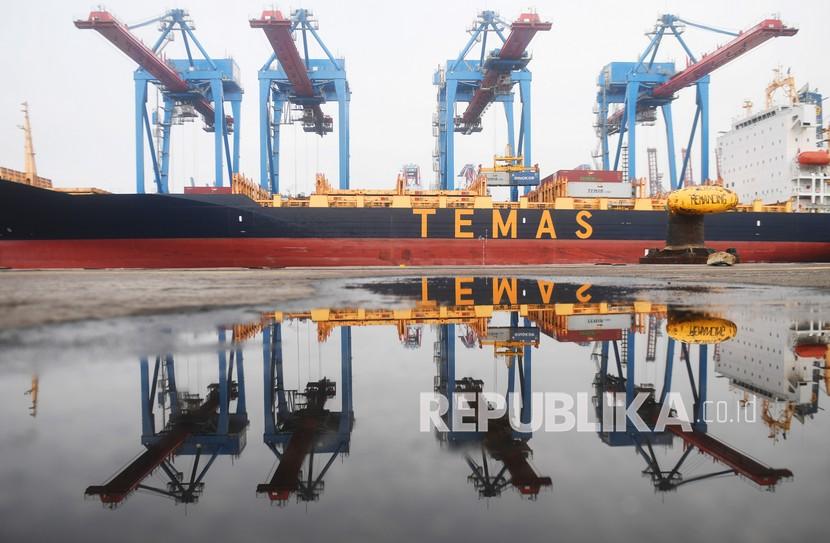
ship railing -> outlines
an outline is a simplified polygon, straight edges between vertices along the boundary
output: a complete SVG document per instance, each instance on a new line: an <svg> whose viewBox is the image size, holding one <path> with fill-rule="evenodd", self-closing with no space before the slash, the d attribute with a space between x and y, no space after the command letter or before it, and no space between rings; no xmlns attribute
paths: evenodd
<svg viewBox="0 0 830 543"><path fill-rule="evenodd" d="M759 199L757 199L748 204L739 204L734 211L739 212L762 212L766 213L777 212L793 212L793 204L792 200L788 200L787 202L774 204L765 204Z"/></svg>
<svg viewBox="0 0 830 543"><path fill-rule="evenodd" d="M460 191L424 191L401 195L395 194L385 194L361 193L345 194L341 192L336 194L314 194L304 198L294 198L278 195L268 198L253 198L261 205L267 207L361 208L413 208L520 209L561 209L592 210L597 209L651 211L665 211L665 199L659 198L580 198L558 197L551 200L533 201L522 195L517 202L493 201L492 196L480 196Z"/></svg>
<svg viewBox="0 0 830 543"><path fill-rule="evenodd" d="M38 176L34 176L34 180L30 178L32 177L23 172L4 167L0 167L0 179L18 183L30 185L40 188L52 189L52 180Z"/></svg>
<svg viewBox="0 0 830 543"><path fill-rule="evenodd" d="M232 176L231 186L233 194L240 194L248 197L256 201L268 200L271 196L270 192L242 174L237 173Z"/></svg>

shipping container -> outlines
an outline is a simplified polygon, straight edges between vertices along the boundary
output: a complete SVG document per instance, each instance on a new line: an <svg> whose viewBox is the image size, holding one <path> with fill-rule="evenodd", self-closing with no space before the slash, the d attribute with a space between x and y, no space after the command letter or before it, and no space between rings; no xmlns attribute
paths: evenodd
<svg viewBox="0 0 830 543"><path fill-rule="evenodd" d="M200 186L195 187L184 187L184 194L232 194L232 187Z"/></svg>
<svg viewBox="0 0 830 543"><path fill-rule="evenodd" d="M567 197L584 198L592 197L597 198L631 198L633 195L631 183L619 183L613 182L609 183L593 182L567 182Z"/></svg>
<svg viewBox="0 0 830 543"><path fill-rule="evenodd" d="M560 170L548 177L555 179L565 179L569 181L582 182L623 182L622 171L590 170L579 170Z"/></svg>

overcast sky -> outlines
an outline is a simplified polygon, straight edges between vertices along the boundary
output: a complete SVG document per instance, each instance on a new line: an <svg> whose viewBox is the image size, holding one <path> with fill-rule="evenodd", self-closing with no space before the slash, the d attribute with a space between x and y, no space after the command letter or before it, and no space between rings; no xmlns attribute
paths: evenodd
<svg viewBox="0 0 830 543"><path fill-rule="evenodd" d="M822 0L780 1L618 1L538 2L531 6L554 25L550 32L538 34L531 45L533 82L533 161L539 163L543 174L589 162L596 143L593 112L598 71L610 61L634 61L647 44L645 34L660 13L675 13L693 21L734 30L746 29L774 12L800 29L795 37L772 40L713 74L710 88L712 147L718 130L727 130L747 97L762 107L765 87L776 64L792 69L800 87L804 82L830 93L826 32L830 3ZM95 32L77 30L71 22L97 6L85 1L33 1L7 3L0 25L2 87L0 91L0 165L23 169L20 101L29 100L39 175L52 178L58 186L97 186L119 192L134 191L133 62ZM435 107L434 69L459 53L468 38L466 31L480 9L495 9L508 22L527 9L528 3L493 0L392 2L318 0L275 5L286 12L297 7L313 8L323 40L336 55L345 57L351 92L351 186L393 188L395 175L404 162L418 163L427 182L433 178L431 117ZM143 21L176 6L190 10L197 36L213 58L232 56L240 66L243 87L241 171L259 179L259 154L257 73L271 49L262 31L249 28L248 20L272 4L244 2L146 0L141 2L111 1L104 5L126 24ZM337 134L321 137L304 134L299 125L283 129L282 191L310 192L317 170L337 181ZM195 124L173 129L171 187L180 191L192 175L200 185L212 181L213 140ZM465 162L486 164L507 144L503 110L491 107L485 115L483 133L456 137L456 173ZM652 145L659 148L661 168L665 170L663 127L640 128L638 175L645 176L645 148ZM682 91L674 110L679 150L691 124L694 92ZM689 28L685 37L695 53L709 52L728 37ZM658 60L685 64L685 56L677 43L666 40ZM168 57L185 56L180 39L167 47ZM153 26L136 30L145 42L152 42L157 31ZM323 105L336 119L336 103Z"/></svg>

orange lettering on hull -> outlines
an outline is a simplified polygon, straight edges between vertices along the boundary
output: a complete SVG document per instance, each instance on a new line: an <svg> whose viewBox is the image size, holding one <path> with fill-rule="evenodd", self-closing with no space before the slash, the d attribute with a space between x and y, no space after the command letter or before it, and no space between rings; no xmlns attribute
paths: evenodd
<svg viewBox="0 0 830 543"><path fill-rule="evenodd" d="M510 210L506 220L503 220L500 209L492 209L492 237L495 239L501 237L517 238L517 211L514 209Z"/></svg>
<svg viewBox="0 0 830 543"><path fill-rule="evenodd" d="M544 210L539 224L537 230L535 237L537 239L541 239L543 235L548 235L552 240L557 238L551 214L549 210Z"/></svg>
<svg viewBox="0 0 830 543"><path fill-rule="evenodd" d="M472 219L464 217L471 216L475 211L471 209L455 209L455 238L473 238L473 232L461 230L464 227L469 227L472 223Z"/></svg>
<svg viewBox="0 0 830 543"><path fill-rule="evenodd" d="M582 210L577 213L576 218L576 222L580 225L581 229L576 231L575 234L579 239L587 239L591 237L593 233L593 229L591 225L586 221L592 217L591 212L586 210Z"/></svg>
<svg viewBox="0 0 830 543"><path fill-rule="evenodd" d="M412 209L412 212L416 215L421 215L421 238L428 238L428 216L437 214L435 209Z"/></svg>

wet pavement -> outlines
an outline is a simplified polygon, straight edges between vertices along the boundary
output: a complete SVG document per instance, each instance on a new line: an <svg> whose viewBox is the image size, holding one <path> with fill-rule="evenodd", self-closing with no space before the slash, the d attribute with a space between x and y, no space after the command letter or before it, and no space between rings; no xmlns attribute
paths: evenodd
<svg viewBox="0 0 830 543"><path fill-rule="evenodd" d="M240 271L248 286L231 296L235 277L213 289L223 297L212 299L209 271L189 277L193 292L179 292L182 274L166 277L170 291L159 291L159 283L130 282L137 274L63 272L41 275L40 302L7 303L0 339L0 401L6 420L0 439L0 538L4 540L246 540L418 540L571 539L782 541L821 537L830 484L830 418L826 413L830 380L830 291L798 284L796 270L778 288L695 278L587 276L576 268L554 276L537 270L519 274L458 270L451 276L372 277L370 273L324 277L310 273L277 277ZM66 293L51 319L46 312L50 289ZM94 313L110 294L116 309Z"/></svg>

